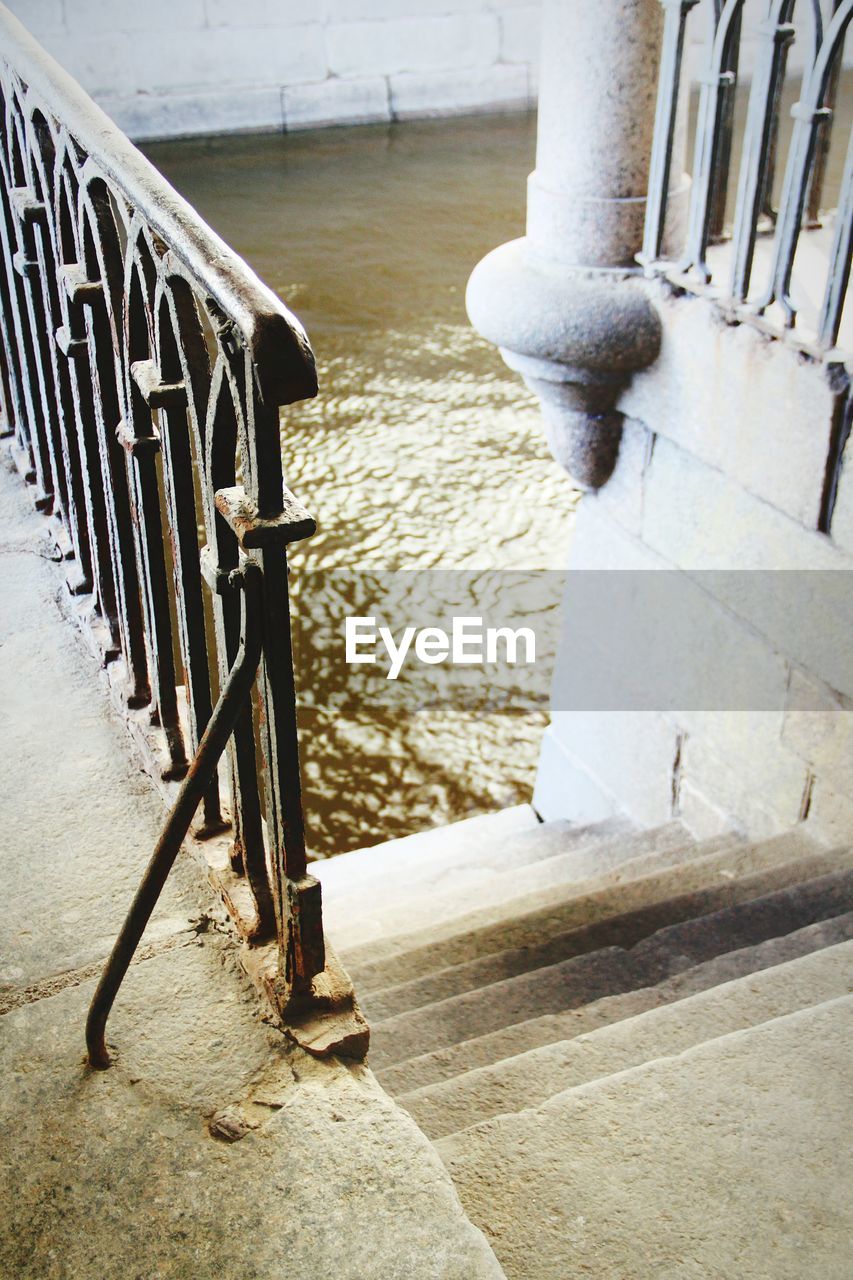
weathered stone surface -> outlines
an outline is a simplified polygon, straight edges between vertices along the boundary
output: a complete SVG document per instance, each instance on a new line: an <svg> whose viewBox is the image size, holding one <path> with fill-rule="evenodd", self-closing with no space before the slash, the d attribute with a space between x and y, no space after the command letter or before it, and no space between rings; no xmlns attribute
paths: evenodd
<svg viewBox="0 0 853 1280"><path fill-rule="evenodd" d="M125 133L137 140L202 135L206 133L241 131L280 131L282 127L282 105L280 92L277 87L259 89L242 86L233 89L155 94L140 93L103 95L99 104Z"/></svg>
<svg viewBox="0 0 853 1280"><path fill-rule="evenodd" d="M324 0L325 9L329 20L367 20L376 21L399 17L405 10L398 0ZM451 12L462 13L479 11L482 7L481 0L417 0L411 7L413 13L424 15L445 15Z"/></svg>
<svg viewBox="0 0 853 1280"><path fill-rule="evenodd" d="M60 39L45 40L48 48L87 91L104 96L131 93L180 93L249 86L278 88L285 84L313 83L329 74L323 28L318 21L291 25L282 39L265 26L200 27L178 39L164 40L161 32L151 25L137 31L118 31L104 26L102 18L99 25L75 27ZM109 54L116 60L111 66ZM193 51L188 54L188 40Z"/></svg>
<svg viewBox="0 0 853 1280"><path fill-rule="evenodd" d="M763 839L785 831L799 822L804 812L810 784L806 765L778 744L761 751L759 743L751 756L746 739L741 753L728 753L717 748L713 735L708 737L693 734L687 736L682 756L682 778L691 782L728 814L733 822L753 839Z"/></svg>
<svg viewBox="0 0 853 1280"><path fill-rule="evenodd" d="M337 895L373 890L396 877L399 882L413 884L448 867L458 870L472 864L489 863L505 847L512 847L512 836L537 830L540 824L531 805L522 804L385 842L312 864L312 872L323 884L324 902L334 901Z"/></svg>
<svg viewBox="0 0 853 1280"><path fill-rule="evenodd" d="M358 974L358 989L364 991L412 977L516 944L515 940L534 936L534 930L551 926L567 912L572 920L581 918L584 910L594 913L598 908L590 905L592 901L598 902L598 894L588 894L583 884L570 884L561 889L555 886L513 898L513 920L508 921L505 903L473 910L451 921L436 922L428 929L387 938L347 949L344 959L349 972ZM622 850L624 861L662 850L682 849L687 858L689 847L678 824L671 824L665 828L623 837L629 848ZM617 892L618 901L624 901L624 889ZM601 903L605 915L610 909ZM610 907L617 900L608 898Z"/></svg>
<svg viewBox="0 0 853 1280"><path fill-rule="evenodd" d="M591 9L581 0L565 0L544 8L541 97L536 169L530 180L528 207L528 234L538 250L557 262L602 266L631 262L641 242L654 116L662 15L653 0L608 0Z"/></svg>
<svg viewBox="0 0 853 1280"><path fill-rule="evenodd" d="M499 50L500 32L497 18L490 13L447 14L389 18L382 23L350 22L332 23L326 35L330 71L337 76L365 76L406 72L427 72L487 66L496 61Z"/></svg>
<svg viewBox="0 0 853 1280"><path fill-rule="evenodd" d="M627 915L621 914L602 922L551 936L539 935L532 929L528 940L514 947L490 952L485 944L483 955L455 965L436 968L422 976L403 981L395 980L393 963L383 971L378 966L364 987L371 1018L377 1021L487 984L607 943L618 933ZM685 849L677 847L617 862L618 845L602 848L601 866L592 867L581 884L585 894L638 880L669 867L682 865L685 860ZM755 871L762 867L777 865L783 856L781 850L741 848L739 838L726 834L703 847L703 863L707 869L711 857L725 855L718 863L727 877ZM388 985L381 985L383 972Z"/></svg>
<svg viewBox="0 0 853 1280"><path fill-rule="evenodd" d="M816 839L831 846L853 838L853 801L847 795L836 792L827 784L819 778L815 782L811 795L806 828Z"/></svg>
<svg viewBox="0 0 853 1280"><path fill-rule="evenodd" d="M153 0L146 6L119 0L107 10L90 0L13 0L12 9L117 122L136 139L175 137L249 129L294 129L396 118L527 108L534 92L539 51L538 5L470 0L421 0L407 5L396 0L307 0L247 0L239 6L220 0ZM167 27L180 38L164 42L160 31Z"/></svg>
<svg viewBox="0 0 853 1280"><path fill-rule="evenodd" d="M684 895L670 903L662 902L646 912L616 919L599 930L581 930L580 955L572 949L573 939L554 935L524 956L506 956L506 969L518 975L503 979L488 970L483 978L489 985L419 1007L374 1024L370 1058L380 1068L426 1052L431 1046L442 1047L469 1039L472 1026L484 1035L516 1022L582 1005L610 994L655 984L671 974L732 948L748 945L853 909L853 872L830 874L809 883L797 883L809 875L809 863L800 865L792 886L745 902L736 889L756 891L762 876L745 877L731 894ZM571 958L549 963L549 957L562 951ZM825 865L815 858L811 868L817 876ZM500 955L491 964L500 971ZM529 964L527 971L514 966Z"/></svg>
<svg viewBox="0 0 853 1280"><path fill-rule="evenodd" d="M629 418L624 420L618 456L614 470L607 483L585 501L606 509L607 513L631 533L639 537L642 529L644 487L645 475L654 445L654 436L644 425Z"/></svg>
<svg viewBox="0 0 853 1280"><path fill-rule="evenodd" d="M467 1222L441 1162L412 1124L377 1088L367 1072L310 1060L252 1017L253 994L240 990L237 973L223 971L210 942L135 966L110 1028L119 1048L116 1064L108 1072L90 1072L82 1063L81 1028L92 983L6 1015L1 1039L4 1086L0 1110L5 1137L0 1218L0 1271L27 1280L126 1276L129 1257L137 1275L280 1277L285 1274L363 1278L366 1273L388 1280L409 1277L497 1280L501 1272L478 1232ZM266 1104L256 1103L252 1077L279 1080Z"/></svg>
<svg viewBox="0 0 853 1280"><path fill-rule="evenodd" d="M281 93L284 128L288 131L337 123L354 124L390 120L390 108L387 82L383 76L344 80L336 78L328 78L315 84L286 86Z"/></svg>
<svg viewBox="0 0 853 1280"><path fill-rule="evenodd" d="M606 791L602 784L593 778L569 752L560 739L553 726L549 725L543 736L538 762L533 801L535 808L545 821L568 820L583 824L600 822L624 811L616 798Z"/></svg>
<svg viewBox="0 0 853 1280"><path fill-rule="evenodd" d="M26 0L26 6L19 0L13 0L13 4L9 6L12 10L28 23L29 27L40 39L48 33L54 30L61 31L65 24L65 6L63 0ZM23 15L26 7L26 16Z"/></svg>
<svg viewBox="0 0 853 1280"><path fill-rule="evenodd" d="M461 964L438 969L422 977L374 990L364 997L370 1018L376 1022L504 979L614 942L624 946L633 946L637 940L679 917L677 897L671 903L613 916L601 922L538 938L532 936L521 946L501 950ZM703 863L707 870L713 856L719 877L728 880L776 868L802 852L802 837L786 837L757 846L740 846L729 836L705 844ZM678 865L684 861L677 849L670 854L658 854L633 860L610 872L591 875L584 885L588 893L601 886L633 881L669 865ZM816 859L815 874L845 866L848 861L844 853ZM709 908L714 909L713 891ZM701 900L693 900L693 905L701 906Z"/></svg>
<svg viewBox="0 0 853 1280"><path fill-rule="evenodd" d="M679 747L680 729L674 718L646 710L604 711L584 710L574 711L555 708L552 713L551 731L571 757L578 761L606 791L618 797L620 804L640 827L661 826L673 819L673 770ZM571 650L567 653L566 638L571 645L572 625L570 619L564 628L563 658L571 663Z"/></svg>
<svg viewBox="0 0 853 1280"><path fill-rule="evenodd" d="M567 366L567 370L592 370L611 375L643 366L656 358L660 342L660 324L641 283L614 274L611 278L583 268L574 269L552 264L531 254L527 239L518 239L495 249L476 266L467 286L466 303L472 325L490 341L512 353ZM564 381L573 381L567 372Z"/></svg>
<svg viewBox="0 0 853 1280"><path fill-rule="evenodd" d="M531 104L529 76L526 66L497 63L486 67L477 67L464 70L421 72L404 72L389 76L389 99L393 118L400 120L526 107Z"/></svg>
<svg viewBox="0 0 853 1280"><path fill-rule="evenodd" d="M615 711L637 709L652 715L664 712L677 724L694 709L783 710L790 672L781 633L766 634L786 607L804 599L795 582L776 582L773 601L773 573L743 574L735 553L725 564L694 566L669 558L612 520L600 504L583 502L578 512L568 565L577 580L588 573L594 590L585 589L581 581L572 593L569 577L562 623L569 659L574 651L590 692L572 683L570 671L557 674L555 705ZM675 523L669 552L678 557L681 549ZM606 618L616 607L618 626L605 631ZM617 573L609 595L602 575ZM583 647L598 638L592 661ZM762 632L759 610L763 604L767 626ZM701 502L697 489L690 496ZM647 574L646 582L632 575ZM708 574L710 568L728 572ZM617 592L626 595L624 607ZM760 567L771 570L770 560ZM579 610L583 603L587 621Z"/></svg>
<svg viewBox="0 0 853 1280"><path fill-rule="evenodd" d="M671 564L692 574L720 599L740 620L745 634L749 626L764 636L778 651L842 692L853 692L853 676L847 650L841 642L853 623L853 594L848 587L853 560L824 536L801 527L797 522L750 494L744 474L726 475L666 439L657 442L646 477L644 493L643 540ZM792 459L790 475L799 493L809 473L801 473ZM804 420L815 431L816 406ZM812 625L809 609L822 619L820 629ZM743 371L743 386L749 386L749 374ZM777 388L775 395L780 404L783 393Z"/></svg>
<svg viewBox="0 0 853 1280"><path fill-rule="evenodd" d="M661 1057L670 1057L704 1042L850 993L853 985L853 943L848 942L728 983L560 1043L548 1045L442 1083L402 1095L399 1101L433 1140L499 1115L539 1105L553 1095Z"/></svg>
<svg viewBox="0 0 853 1280"><path fill-rule="evenodd" d="M378 1079L388 1091L397 1096L483 1068L548 1045L591 1032L714 987L747 974L753 974L853 938L853 913L848 913L749 947L737 949L690 968L656 985L603 998L579 1008L514 1024L491 1034L476 1037L378 1070Z"/></svg>
<svg viewBox="0 0 853 1280"><path fill-rule="evenodd" d="M802 361L792 349L770 341L746 325L726 326L707 303L693 298L670 299L650 285L663 327L660 355L654 365L637 374L620 400L619 408L705 463L722 471L749 492L779 509L807 528L816 529L835 409L835 392L822 366Z"/></svg>
<svg viewBox="0 0 853 1280"><path fill-rule="evenodd" d="M647 1280L651 1276L749 1276L751 1280L813 1280L814 1275L839 1280L849 1274L853 1134L851 1130L849 1037L853 1031L853 997L845 997L753 1028L560 1095L539 1108L497 1118L440 1141L439 1148L471 1215L485 1226L510 1280L528 1280L533 1259L537 1280L562 1280L577 1272L602 1279Z"/></svg>
<svg viewBox="0 0 853 1280"><path fill-rule="evenodd" d="M853 708L849 702L797 669L792 669L782 728L782 740L785 746L810 765L819 778L835 791L853 797Z"/></svg>
<svg viewBox="0 0 853 1280"><path fill-rule="evenodd" d="M529 65L538 64L540 39L540 6L536 4L513 5L504 7L505 11L501 15L501 33L500 56L502 61L508 63L520 62Z"/></svg>
<svg viewBox="0 0 853 1280"><path fill-rule="evenodd" d="M838 479L835 503L830 527L833 540L847 553L853 555L853 446L848 438L842 458Z"/></svg>
<svg viewBox="0 0 853 1280"><path fill-rule="evenodd" d="M582 490L596 490L608 481L616 461L623 422L615 403L632 372L653 362L661 343L658 318L644 290L628 277L642 242L655 105L662 13L653 0L605 0L593 9L577 0L544 5L536 167L529 179L526 236L496 248L478 264L470 278L465 299L473 326L494 345L540 400L545 437L554 458ZM678 157L673 168L680 179Z"/></svg>
<svg viewBox="0 0 853 1280"><path fill-rule="evenodd" d="M849 608L848 573L779 575L771 570L772 556L760 563L764 572L740 572L743 567L757 568L755 551L751 562L732 545L727 560L689 563L692 529L710 557L716 557L712 536L694 513L707 507L700 485L684 490L672 477L658 510L671 501L666 549L679 563L667 560L611 517L602 499L581 504L569 563L581 585L567 590L552 722L545 740L535 795L537 807L549 818L596 812L587 796L600 797L600 813L621 808L637 820L649 822L678 811L679 787L686 782L750 836L758 838L787 828L799 819L809 786L806 763L781 737L793 659L842 682L850 680L844 611ZM656 443L649 472L679 454L687 467L710 472L664 440ZM796 539L812 540L823 558L816 567L844 567L825 539L798 531ZM635 603L625 606L623 626L607 626L608 612L621 591ZM745 501L796 532L794 523L743 493ZM811 589L836 609L828 616L807 606ZM617 570L614 589L584 587ZM567 710L585 696L592 710ZM648 493L644 499L644 529L650 521ZM723 512L719 542L725 537Z"/></svg>
<svg viewBox="0 0 853 1280"><path fill-rule="evenodd" d="M339 947L364 946L369 939L392 938L402 933L424 931L436 926L447 927L455 918L468 915L475 903L479 911L489 907L500 909L517 899L521 885L527 894L581 882L602 873L630 857L637 847L627 837L626 824L610 822L592 828L572 830L567 823L543 824L528 833L518 835L505 847L507 856L495 865L440 868L423 882L410 885L400 876L401 893L385 895L380 889L373 899L359 894L352 901L339 897L326 916L328 929ZM517 859L510 856L515 848Z"/></svg>
<svg viewBox="0 0 853 1280"><path fill-rule="evenodd" d="M0 591L7 607L0 613L0 701L4 742L3 847L2 987L0 991L0 1127L4 1139L0 1194L0 1274L25 1280L141 1276L315 1277L445 1280L500 1280L500 1269L482 1237L468 1222L438 1157L412 1123L378 1088L369 1072L334 1059L318 1062L267 1024L258 998L239 968L238 952L196 866L182 856L118 996L106 1033L115 1063L105 1072L85 1065L83 1028L98 972L163 820L162 801L131 764L125 730L114 720L77 632L56 607L62 577L18 479L0 471Z"/></svg>
<svg viewBox="0 0 853 1280"><path fill-rule="evenodd" d="M640 911L657 911L660 903L679 901L689 911L688 895L714 894L722 887L738 885L737 873L768 878L742 882L741 897L755 896L792 883L806 860L818 857L821 847L798 829L756 849L733 850L726 840L709 842L708 849L686 845L674 838L672 828L657 833L658 849L650 839L644 850L639 837L633 837L638 873L635 878L630 859L619 870L603 874L601 881L517 897L511 917L504 907L472 913L457 923L457 930L442 937L436 929L375 944L376 958L371 960L371 948L362 948L363 960L348 952L347 963L362 995L511 949L535 946L550 937ZM839 863L829 861L815 875L834 869ZM704 910L717 909L706 904L710 899L702 898ZM395 953L385 950L392 943L399 949Z"/></svg>
<svg viewBox="0 0 853 1280"><path fill-rule="evenodd" d="M129 758L129 744L123 728L111 719L106 693L98 687L98 670L74 626L61 614L62 571L52 560L53 550L17 476L8 472L5 456L0 465L0 727L4 744L0 818L3 835L3 894L0 906L0 1005L19 997L28 986L105 960L166 818L160 798ZM204 908L213 906L194 867L181 859L166 888L144 942L161 946L191 938Z"/></svg>
<svg viewBox="0 0 853 1280"><path fill-rule="evenodd" d="M733 819L724 809L710 800L691 779L681 779L679 787L678 803L679 819L691 833L696 840L704 840L732 829Z"/></svg>

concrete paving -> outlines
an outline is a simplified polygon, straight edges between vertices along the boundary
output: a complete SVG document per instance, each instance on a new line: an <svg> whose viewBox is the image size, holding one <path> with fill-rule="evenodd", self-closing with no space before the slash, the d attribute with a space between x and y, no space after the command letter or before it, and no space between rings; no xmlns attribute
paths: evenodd
<svg viewBox="0 0 853 1280"><path fill-rule="evenodd" d="M360 1280L497 1280L503 1274L484 1238L467 1220L441 1160L404 1113L382 1092L367 1068L310 1059L267 1024L258 998L239 969L229 928L195 863L181 858L121 993L107 1032L117 1056L108 1072L92 1072L83 1061L83 1023L97 976L164 819L162 802L131 761L125 731L112 717L98 671L72 624L62 616L62 577L39 517L3 458L0 464L0 725L3 767L0 815L3 892L0 923L0 1275L18 1280L203 1280L262 1280L290 1276Z"/></svg>

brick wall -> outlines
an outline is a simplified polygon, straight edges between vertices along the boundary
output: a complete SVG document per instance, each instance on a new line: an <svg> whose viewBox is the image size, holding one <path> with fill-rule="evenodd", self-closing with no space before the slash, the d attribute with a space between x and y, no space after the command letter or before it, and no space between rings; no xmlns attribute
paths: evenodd
<svg viewBox="0 0 853 1280"><path fill-rule="evenodd" d="M353 123L528 106L535 94L539 3L497 0L109 0L13 0L10 7L54 56L131 136L139 138L251 129L293 129L331 123Z"/></svg>

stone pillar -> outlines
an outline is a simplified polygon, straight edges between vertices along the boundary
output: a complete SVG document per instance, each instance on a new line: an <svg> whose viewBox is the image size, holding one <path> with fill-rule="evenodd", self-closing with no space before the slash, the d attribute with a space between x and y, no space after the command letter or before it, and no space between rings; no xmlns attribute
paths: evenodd
<svg viewBox="0 0 853 1280"><path fill-rule="evenodd" d="M468 312L474 328L499 347L508 365L519 372L541 401L546 436L554 456L581 488L597 488L609 479L618 453L622 420L614 405L633 372L655 360L660 342L659 320L635 274L634 256L641 247L656 98L663 11L660 0L545 0L536 169L529 178L527 236L495 249L474 269L467 291Z"/></svg>

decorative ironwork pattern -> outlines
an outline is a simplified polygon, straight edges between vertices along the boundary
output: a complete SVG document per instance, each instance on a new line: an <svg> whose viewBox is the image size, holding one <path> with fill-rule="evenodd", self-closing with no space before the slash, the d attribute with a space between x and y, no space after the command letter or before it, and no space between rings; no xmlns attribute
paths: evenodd
<svg viewBox="0 0 853 1280"><path fill-rule="evenodd" d="M314 361L305 333L286 307L200 219L106 117L0 4L0 307L3 319L0 371L4 433L66 560L70 590L87 609L105 660L125 669L125 706L147 716L161 737L163 777L184 778L241 652L242 575L247 564L259 579L260 666L252 698L244 701L229 741L230 815L222 809L215 771L203 794L203 835L233 826L232 869L251 890L252 909L239 922L254 943L277 936L282 984L292 994L325 967L318 883L306 873L288 595L287 545L314 532L313 520L283 484L278 407L317 394Z"/></svg>
<svg viewBox="0 0 853 1280"><path fill-rule="evenodd" d="M731 231L724 225L733 149L733 111L745 0L661 0L665 13L662 59L643 251L639 258L648 275L662 275L681 287L711 296L735 319L749 321L778 336L785 336L814 356L827 356L837 345L847 291L853 230L853 136L849 144L820 305L809 332L798 326L798 311L791 288L795 257L802 232L817 227L837 89L853 0L833 0L826 24L820 0L802 0L799 8L806 17L799 25L796 0L768 0L766 17L760 25L741 148ZM681 254L664 251L677 119L685 105L683 76L685 33L693 9L711 24L710 58L701 81L686 237ZM786 160L778 209L773 209L772 196L777 158L781 100L789 48L795 37L808 37L809 46ZM769 257L759 265L755 256L759 237L773 238ZM709 265L709 248L730 240L729 253Z"/></svg>

